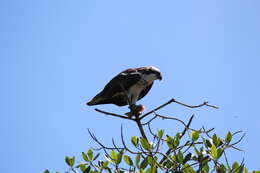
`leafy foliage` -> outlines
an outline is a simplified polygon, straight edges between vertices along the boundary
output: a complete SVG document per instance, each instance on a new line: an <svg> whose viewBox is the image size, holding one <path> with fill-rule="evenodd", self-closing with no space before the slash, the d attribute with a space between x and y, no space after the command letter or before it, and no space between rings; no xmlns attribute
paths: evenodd
<svg viewBox="0 0 260 173"><path fill-rule="evenodd" d="M224 138L216 134L212 134L214 129L207 130L203 128L199 129L194 129L190 128L193 117L192 115L187 123L174 117L168 117L157 114L155 111L151 111L150 113L145 115L125 118L136 122L142 135L138 137L133 135L128 143L132 146L127 146L123 136L123 131L121 127L121 135L122 147L116 146L114 142L112 147L108 147L100 142L93 133L89 132L93 140L101 147L100 150L96 150L90 149L82 153L80 161L75 164L75 157L66 156L65 161L69 168L67 172L96 173L108 172L109 173L156 173L160 172L171 173L208 173L212 172L223 173L248 173L248 171L243 160L239 162L230 163L225 152L230 149L235 150L240 150L237 146L242 140L244 136L241 131L235 132L227 132ZM165 134L164 130L160 129L155 133L152 132L150 124L156 118L160 118L179 122L185 127L175 134ZM173 102L180 104L187 107L194 108L205 106L216 108L215 106L208 105L207 102L197 106L191 106L173 100L155 109L157 110L170 103ZM141 119L152 113L156 115L145 123L141 124ZM118 115L102 111L99 112L122 118L122 115ZM145 126L149 126L149 134L143 130ZM240 135L239 140L234 140L236 135ZM47 169L43 173L50 173ZM254 173L260 173L260 171L254 171Z"/></svg>
<svg viewBox="0 0 260 173"><path fill-rule="evenodd" d="M132 147L137 151L133 151L127 148L121 150L115 147L109 154L105 154L105 158L100 158L100 153L96 153L94 158L94 151L90 148L86 153L82 151L82 158L83 162L81 162L73 168L75 161L75 157L65 157L66 164L70 167L70 171L77 169L83 173L108 172L120 172L124 171L140 173L154 173L162 171L163 172L186 173L199 172L208 173L214 170L221 173L248 173L243 161L242 163L235 162L231 165L229 165L220 161L225 151L233 147L232 140L232 136L231 132L228 132L226 138L221 138L215 134L211 137L205 136L206 132L198 131L191 131L190 136L192 140L181 141L180 132L173 136L166 135L166 138L163 138L162 132L160 129L153 139L155 145L151 145L145 138L133 136L131 139ZM166 144L168 152L161 152L162 147ZM140 140L140 144L136 142ZM124 162L121 161L123 157Z"/></svg>

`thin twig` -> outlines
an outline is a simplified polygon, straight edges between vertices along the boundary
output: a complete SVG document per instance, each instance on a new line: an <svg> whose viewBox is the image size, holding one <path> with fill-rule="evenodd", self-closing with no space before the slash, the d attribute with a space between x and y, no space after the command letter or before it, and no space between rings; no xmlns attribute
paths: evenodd
<svg viewBox="0 0 260 173"><path fill-rule="evenodd" d="M138 154L138 152L134 152L127 147L124 140L123 133L123 127L121 124L121 141L125 149L126 150L132 154Z"/></svg>
<svg viewBox="0 0 260 173"><path fill-rule="evenodd" d="M188 126L190 126L193 119L194 115L192 115L187 124L187 126L182 120L178 120L180 119L170 117L170 118L178 121L182 123L185 127L180 137L180 140L186 132L190 127ZM171 148L167 150L166 155L167 156L171 153L172 149ZM159 163L162 164L165 160L167 157L163 157ZM167 118L169 117L165 117L163 118ZM157 114L156 114L157 116L159 115Z"/></svg>
<svg viewBox="0 0 260 173"><path fill-rule="evenodd" d="M156 114L155 116L146 122L142 124L144 126L148 124L153 121L153 120L157 118ZM155 112L154 111L154 113L155 113Z"/></svg>
<svg viewBox="0 0 260 173"><path fill-rule="evenodd" d="M115 147L118 152L120 152L119 148L117 147L113 138L112 139L112 143L114 147ZM122 150L122 149L121 148L121 150Z"/></svg>
<svg viewBox="0 0 260 173"><path fill-rule="evenodd" d="M140 119L136 119L135 121L138 127L143 138L144 138L148 141L147 137L144 130L142 125Z"/></svg>
<svg viewBox="0 0 260 173"><path fill-rule="evenodd" d="M130 117L117 114L109 112L104 111L96 108L95 111L102 113L106 115L110 115L113 116L125 119L133 120L135 119L130 118Z"/></svg>
<svg viewBox="0 0 260 173"><path fill-rule="evenodd" d="M226 153L227 152L223 151L226 163L229 169L231 169L231 168L228 161L226 154Z"/></svg>
<svg viewBox="0 0 260 173"><path fill-rule="evenodd" d="M186 126L185 124L185 127L182 133L181 134L180 139L184 136L186 132L189 128L194 117L194 113L190 118L187 124Z"/></svg>
<svg viewBox="0 0 260 173"><path fill-rule="evenodd" d="M147 116L148 115L166 106L174 101L174 99L171 99L171 100L156 108L152 110L140 117L140 120Z"/></svg>
<svg viewBox="0 0 260 173"><path fill-rule="evenodd" d="M244 137L245 137L246 133L244 133L237 142L236 142L232 144L229 145L232 146L233 146L241 142Z"/></svg>
<svg viewBox="0 0 260 173"><path fill-rule="evenodd" d="M188 105L178 101L174 99L172 99L167 102L148 112L142 116L141 115L140 120L144 118L148 115L168 105L169 104L173 103L174 102L183 106L191 108L196 108L204 106L212 107L213 108L218 109L219 107L212 105L208 104L208 102L207 101L201 104L197 105Z"/></svg>
<svg viewBox="0 0 260 173"><path fill-rule="evenodd" d="M177 118L173 117L167 116L156 114L156 116L161 117L159 118L166 119L175 120L181 123L181 125L182 123L184 127L190 130L196 131L198 131L194 129L189 127L190 126L187 126L185 122ZM213 130L211 129L207 131L204 130L200 130L200 133L207 133Z"/></svg>
<svg viewBox="0 0 260 173"><path fill-rule="evenodd" d="M118 148L112 147L108 147L102 144L96 137L93 133L92 134L88 128L88 131L91 137L101 148L100 149L102 148L103 149L113 150L116 149L125 149L123 148ZM99 150L99 149L95 149L98 150Z"/></svg>

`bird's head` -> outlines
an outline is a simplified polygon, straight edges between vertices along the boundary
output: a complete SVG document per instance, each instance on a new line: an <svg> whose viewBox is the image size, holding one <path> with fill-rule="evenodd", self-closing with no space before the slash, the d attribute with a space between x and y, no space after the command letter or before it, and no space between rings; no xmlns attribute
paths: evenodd
<svg viewBox="0 0 260 173"><path fill-rule="evenodd" d="M141 68L142 70L141 74L142 72L144 76L143 75L144 80L145 80L149 83L154 82L152 81L159 79L157 80L162 80L162 75L159 69L153 66L149 66L147 67L143 67Z"/></svg>
<svg viewBox="0 0 260 173"><path fill-rule="evenodd" d="M149 74L153 76L154 80L158 80L156 79L161 80L162 80L162 75L161 71L157 68L153 66L149 66L148 69Z"/></svg>

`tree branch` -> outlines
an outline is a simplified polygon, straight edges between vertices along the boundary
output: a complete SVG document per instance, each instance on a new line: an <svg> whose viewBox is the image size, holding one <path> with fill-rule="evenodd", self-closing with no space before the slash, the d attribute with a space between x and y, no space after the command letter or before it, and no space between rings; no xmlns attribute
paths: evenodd
<svg viewBox="0 0 260 173"><path fill-rule="evenodd" d="M141 120L150 114L168 105L169 104L173 103L173 102L189 108L198 108L203 106L207 106L213 108L218 109L219 107L212 105L208 104L208 102L207 101L201 104L197 105L188 105L184 103L178 101L174 99L172 99L167 102L148 112L142 116L140 117L140 121Z"/></svg>
<svg viewBox="0 0 260 173"><path fill-rule="evenodd" d="M95 111L102 113L106 115L110 115L116 117L122 118L124 119L135 120L129 117L117 114L109 112L104 111L96 108Z"/></svg>

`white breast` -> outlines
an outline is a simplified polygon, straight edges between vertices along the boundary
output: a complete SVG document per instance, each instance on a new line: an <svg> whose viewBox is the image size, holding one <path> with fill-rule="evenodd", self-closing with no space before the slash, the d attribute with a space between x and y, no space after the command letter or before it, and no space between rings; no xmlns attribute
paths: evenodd
<svg viewBox="0 0 260 173"><path fill-rule="evenodd" d="M145 88L149 85L155 80L156 80L156 75L152 74L148 74L150 75L143 75L140 81L136 83L136 84L129 88L128 93L129 93L128 96L131 101L131 104L135 104L136 103L138 99L140 94L144 88Z"/></svg>
<svg viewBox="0 0 260 173"><path fill-rule="evenodd" d="M148 84L148 85L152 83L153 81L157 79L157 76L156 75L152 73L153 74L144 74L141 80L143 80L147 82Z"/></svg>
<svg viewBox="0 0 260 173"><path fill-rule="evenodd" d="M146 86L146 85L143 80L140 80L140 81L131 87L129 88L128 93L129 93L128 96L131 102L131 104L135 104L137 101L141 92Z"/></svg>

